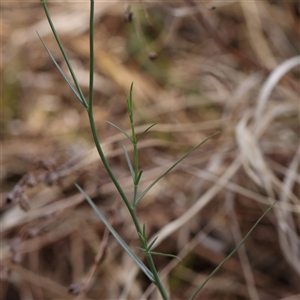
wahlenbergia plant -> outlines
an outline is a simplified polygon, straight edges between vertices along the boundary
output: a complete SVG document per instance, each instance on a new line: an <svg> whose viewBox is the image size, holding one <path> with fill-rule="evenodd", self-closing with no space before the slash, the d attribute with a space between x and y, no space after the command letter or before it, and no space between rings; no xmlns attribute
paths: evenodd
<svg viewBox="0 0 300 300"><path fill-rule="evenodd" d="M88 99L85 98L83 94L75 74L53 24L46 4L46 0L41 0L46 15L54 36L63 56L69 70L74 83L73 85L58 64L43 40L39 35L40 39L53 62L87 112L94 141L96 147L102 162L108 174L118 191L130 214L135 226L142 247L140 248L143 252L148 264L148 268L141 260L129 247L112 227L105 217L90 198L81 187L75 184L78 189L83 195L111 233L149 279L152 282L156 285L163 299L168 300L169 298L161 282L155 265L152 258L153 255L162 255L172 257L177 257L173 255L155 252L151 250L157 238L149 244L145 224L142 227L136 215L136 207L149 190L163 177L171 171L177 165L205 142L217 133L210 136L192 149L156 179L138 196L138 190L139 184L143 171L139 170L138 147L138 143L142 136L156 124L149 126L138 138L136 135L133 114L133 106L132 97L133 83L131 86L129 94L127 97L127 109L129 117L131 129L131 136L126 132L113 123L106 121L111 125L123 133L132 142L133 148L134 163L132 164L125 146L123 146L124 153L132 176L133 184L133 199L131 200L127 197L115 176L104 154L98 137L94 120L93 109L93 92L94 70L94 0L90 0L90 26L89 30L90 40L90 66ZM191 295L190 300L194 299L195 297L208 281L238 249L244 242L263 217L264 217L273 206L273 204L261 217L250 230L242 241L222 263L213 271L196 291Z"/></svg>

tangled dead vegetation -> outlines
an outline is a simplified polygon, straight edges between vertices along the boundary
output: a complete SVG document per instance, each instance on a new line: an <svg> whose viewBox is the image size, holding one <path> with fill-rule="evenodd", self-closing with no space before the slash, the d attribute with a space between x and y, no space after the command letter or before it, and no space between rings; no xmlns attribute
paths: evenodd
<svg viewBox="0 0 300 300"><path fill-rule="evenodd" d="M131 179L121 145L128 145L124 136L104 121L109 120L121 127L129 129L124 91L128 91L131 82L135 83L134 100L138 135L154 122L158 123L140 143L141 167L144 171L140 187L145 187L168 168L177 158L211 134L220 131L218 135L205 144L157 185L140 204L138 215L153 237L160 236L156 244L157 250L179 256L183 261L158 256L155 261L165 284L169 288L172 299L185 299L230 252L271 203L276 202L274 210L261 222L241 249L210 282L197 299L299 299L300 254L299 225L299 75L299 20L300 10L298 2L282 1L247 2L243 1L198 3L187 0L171 3L144 1L137 3L98 2L96 6L95 28L96 32L95 117L102 146L123 188L128 194L132 193ZM127 243L134 249L139 245L128 215L101 164L93 144L86 115L52 63L37 36L38 31L63 69L66 70L39 3L6 3L2 4L2 93L1 250L0 274L2 299L158 299L156 292L114 240L74 186L74 182L79 183ZM88 3L70 2L49 5L57 30L68 53L84 93L88 87Z"/></svg>

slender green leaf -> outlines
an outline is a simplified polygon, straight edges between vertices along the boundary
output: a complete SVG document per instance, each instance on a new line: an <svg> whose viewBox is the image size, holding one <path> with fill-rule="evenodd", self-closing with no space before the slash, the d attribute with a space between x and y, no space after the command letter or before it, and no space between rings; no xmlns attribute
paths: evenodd
<svg viewBox="0 0 300 300"><path fill-rule="evenodd" d="M178 256L170 254L163 253L151 251L150 252L148 248L148 250L140 247L138 247L136 248L148 254L154 255L161 256L169 257L178 259L178 260L182 261Z"/></svg>
<svg viewBox="0 0 300 300"><path fill-rule="evenodd" d="M84 104L78 93L63 71L58 64L48 48L45 43L41 36L40 36L38 32L37 31L38 36L53 62L61 74L64 78L65 80L72 90L81 103L84 105Z"/></svg>
<svg viewBox="0 0 300 300"><path fill-rule="evenodd" d="M142 236L144 235L138 232L138 234L141 239L143 244L146 242L145 236Z"/></svg>
<svg viewBox="0 0 300 300"><path fill-rule="evenodd" d="M133 125L133 111L132 98L133 82L132 83L130 89L129 98L127 94L126 93L127 103L127 109L131 125L132 123Z"/></svg>
<svg viewBox="0 0 300 300"><path fill-rule="evenodd" d="M249 236L256 227L269 211L273 208L276 203L275 201L263 214L248 232L242 240L232 252L218 265L215 269L206 279L200 286L192 295L189 299L189 300L193 300L195 297L201 290L206 284L215 274L236 252L239 249Z"/></svg>
<svg viewBox="0 0 300 300"><path fill-rule="evenodd" d="M100 218L105 225L123 248L130 256L136 263L139 267L152 282L154 282L154 277L152 273L137 256L128 246L118 234L110 224L105 217L98 209L96 205L94 203L81 187L77 184L75 182L75 185L89 203Z"/></svg>
<svg viewBox="0 0 300 300"><path fill-rule="evenodd" d="M146 252L146 250L145 249L140 247L135 247L138 249L144 252Z"/></svg>
<svg viewBox="0 0 300 300"><path fill-rule="evenodd" d="M143 135L151 129L151 128L157 124L158 123L155 123L153 124L146 129L137 139L137 143Z"/></svg>
<svg viewBox="0 0 300 300"><path fill-rule="evenodd" d="M178 256L170 254L168 254L157 252L150 251L149 253L152 255L156 255L168 257L175 258L181 261L181 260Z"/></svg>
<svg viewBox="0 0 300 300"><path fill-rule="evenodd" d="M127 132L126 132L116 125L108 121L106 121L106 122L117 129L121 132L129 139L132 141L132 139L128 134Z"/></svg>
<svg viewBox="0 0 300 300"><path fill-rule="evenodd" d="M132 111L132 95L133 87L133 83L132 81L129 94L129 98L127 94L126 93L128 103L129 105L130 111Z"/></svg>
<svg viewBox="0 0 300 300"><path fill-rule="evenodd" d="M70 72L74 82L83 104L85 108L88 108L88 105L84 97L76 77L65 51L59 38L53 23L46 4L46 0L41 0L47 19L57 43L60 49L66 63Z"/></svg>
<svg viewBox="0 0 300 300"><path fill-rule="evenodd" d="M210 136L196 146L192 149L180 159L175 163L167 170L153 182L145 189L137 199L135 206L139 203L139 202L152 187L162 178L167 174L174 168L183 160L198 148L208 140L217 134L218 134L218 132Z"/></svg>
<svg viewBox="0 0 300 300"><path fill-rule="evenodd" d="M131 161L125 146L123 144L123 148L127 162L129 168L133 179L134 181L135 176Z"/></svg>
<svg viewBox="0 0 300 300"><path fill-rule="evenodd" d="M142 169L139 173L136 181L135 184L138 184L140 180L143 173L143 171Z"/></svg>
<svg viewBox="0 0 300 300"><path fill-rule="evenodd" d="M150 250L151 249L158 238L159 237L156 237L147 248Z"/></svg>
<svg viewBox="0 0 300 300"><path fill-rule="evenodd" d="M129 117L131 123L132 119L132 115L133 117L132 108L132 104L128 98L127 100L127 110ZM126 95L127 97L127 94Z"/></svg>

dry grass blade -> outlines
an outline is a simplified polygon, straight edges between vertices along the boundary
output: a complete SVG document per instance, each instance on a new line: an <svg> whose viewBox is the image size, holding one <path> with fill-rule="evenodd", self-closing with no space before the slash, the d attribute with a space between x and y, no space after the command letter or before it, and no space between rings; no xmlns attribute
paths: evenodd
<svg viewBox="0 0 300 300"><path fill-rule="evenodd" d="M131 1L130 7L116 2L97 2L95 6L95 52L94 115L98 134L109 163L127 196L132 199L133 150L127 137L104 121L109 120L130 136L125 93L134 81L134 112L136 137L143 136L139 141L139 170L144 170L137 196L198 142L215 132L221 133L201 147L154 186L138 205L137 213L140 224L147 224L147 235L159 238L153 246L153 251L178 255L183 261L161 256L154 257L164 284L170 290L170 298L188 299L194 290L227 255L234 247L239 235L244 236L269 205L276 201L276 207L258 226L246 243L247 258L235 255L202 291L201 298L222 300L277 299L293 300L299 298L299 216L300 212L299 139L299 36L297 28L300 13L298 3L289 1L241 1L201 3L189 0L180 2ZM77 295L69 294L68 289L86 299L154 299L158 297L146 276L139 276L134 263L111 236L106 239L105 226L72 183L77 181L109 220L113 214L113 226L121 238L135 250L139 245L126 212L94 149L84 109L49 57L37 35L37 30L51 52L52 57L69 81L73 81L54 39L40 3L24 2L19 6L4 1L1 5L2 15L2 64L0 70L2 81L1 190L1 259L2 299L74 299ZM53 21L83 94L87 96L89 84L89 5L85 2L52 2L48 4ZM234 195L234 217L227 217L223 201ZM158 124L147 131L153 122ZM132 161L132 171L127 170ZM99 261L104 246L105 250Z"/></svg>

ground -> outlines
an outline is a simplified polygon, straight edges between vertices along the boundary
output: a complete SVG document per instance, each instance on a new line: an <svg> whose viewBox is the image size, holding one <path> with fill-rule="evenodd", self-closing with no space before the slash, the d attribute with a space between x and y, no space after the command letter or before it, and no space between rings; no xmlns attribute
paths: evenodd
<svg viewBox="0 0 300 300"><path fill-rule="evenodd" d="M140 182L139 193L192 148L212 134L216 134L202 145L155 185L137 206L137 213L140 224L145 224L149 238L158 236L155 251L176 255L182 259L159 256L152 256L171 299L188 299L196 289L236 246L270 205L275 202L275 206L262 220L241 248L218 272L195 298L208 300L281 299L292 300L299 299L300 254L299 249L299 55L299 3L286 1L266 1L198 2L190 1L158 2L142 0L138 2L95 2L95 64L94 115L98 136L112 170L130 200L133 196L132 177L122 148L124 144L132 160L132 147L125 135L105 121L110 121L130 134L130 124L126 109L126 96L133 81L134 118L138 137L150 124L158 123L139 140L139 169L144 171ZM1 60L2 93L1 180L1 299L160 299L160 295L106 228L95 212L73 184L78 182L126 243L146 264L130 215L104 167L95 148L86 111L53 63L38 36L37 31L61 68L72 82L67 66L52 34L40 2L1 2ZM89 88L89 2L49 2L48 8L85 98Z"/></svg>

